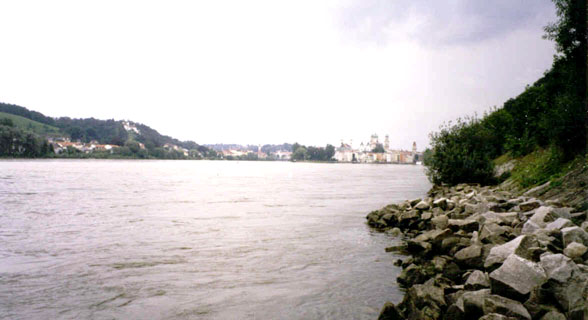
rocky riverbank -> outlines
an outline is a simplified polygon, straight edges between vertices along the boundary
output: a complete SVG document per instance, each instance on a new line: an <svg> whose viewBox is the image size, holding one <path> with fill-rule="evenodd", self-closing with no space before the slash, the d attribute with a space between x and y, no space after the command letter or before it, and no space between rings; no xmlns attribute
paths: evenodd
<svg viewBox="0 0 588 320"><path fill-rule="evenodd" d="M367 215L369 226L404 237L404 243L385 250L406 253L408 258L396 262L403 270L396 281L407 290L403 301L397 305L386 303L381 312L379 319L588 319L588 212L573 208L557 200L543 200L514 194L496 187L483 187L463 184L452 187L433 187L427 199L417 199L389 205Z"/></svg>

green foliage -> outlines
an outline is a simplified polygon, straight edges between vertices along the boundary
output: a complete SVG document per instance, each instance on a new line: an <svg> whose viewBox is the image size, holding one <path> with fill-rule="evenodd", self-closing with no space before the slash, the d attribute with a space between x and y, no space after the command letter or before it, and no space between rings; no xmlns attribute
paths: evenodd
<svg viewBox="0 0 588 320"><path fill-rule="evenodd" d="M303 160L312 161L331 161L335 153L335 146L328 144L324 147L305 146L295 143L292 146L293 153L291 159L295 161L305 161Z"/></svg>
<svg viewBox="0 0 588 320"><path fill-rule="evenodd" d="M2 112L0 112L0 117L4 125L15 127L40 135L53 135L59 132L58 128L51 126L13 114Z"/></svg>
<svg viewBox="0 0 588 320"><path fill-rule="evenodd" d="M27 157L31 158L40 157L45 157L51 154L53 150L47 141L32 133L17 128L4 125L0 125L0 157Z"/></svg>
<svg viewBox="0 0 588 320"><path fill-rule="evenodd" d="M511 174L512 179L518 183L521 187L525 188L544 183L555 177L556 174L560 173L563 167L562 163L563 153L559 148L555 147L549 147L551 148L538 150L531 153L520 159Z"/></svg>
<svg viewBox="0 0 588 320"><path fill-rule="evenodd" d="M375 148L373 148L372 152L377 153L384 153L385 151L385 150L382 144L378 143Z"/></svg>
<svg viewBox="0 0 588 320"><path fill-rule="evenodd" d="M514 99L508 99L501 108L493 110L478 121L474 118L463 121L459 120L455 126L447 125L431 135L432 149L430 153L425 153L425 162L431 182L453 184L464 182L493 183L493 164L491 160L507 153L513 157L527 157L511 175L523 188L547 181L557 175L562 169L563 164L586 152L588 115L586 111L586 5L585 1L563 0L555 0L558 16L558 21L546 27L546 38L555 40L558 52L551 69L540 79Z"/></svg>
<svg viewBox="0 0 588 320"><path fill-rule="evenodd" d="M444 183L452 185L463 182L468 183L481 183L485 184L494 182L493 175L493 165L490 155L495 152L490 142L494 139L493 133L484 126L481 121L475 118L470 118L465 120L459 119L455 125L447 124L438 132L430 134L433 151L425 156L425 164L427 167L427 174L429 178L433 183L438 184Z"/></svg>

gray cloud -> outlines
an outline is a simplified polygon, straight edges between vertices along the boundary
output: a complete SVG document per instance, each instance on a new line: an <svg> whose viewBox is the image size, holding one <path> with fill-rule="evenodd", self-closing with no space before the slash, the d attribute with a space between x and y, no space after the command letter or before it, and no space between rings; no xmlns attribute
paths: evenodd
<svg viewBox="0 0 588 320"><path fill-rule="evenodd" d="M483 41L525 28L531 28L540 29L554 18L554 5L548 0L464 0L444 1L422 0L351 0L351 4L341 11L340 21L346 33L360 41L383 43L388 42L395 28L405 27L408 23L414 23L409 29L409 36L422 44L435 46L440 45L468 44Z"/></svg>

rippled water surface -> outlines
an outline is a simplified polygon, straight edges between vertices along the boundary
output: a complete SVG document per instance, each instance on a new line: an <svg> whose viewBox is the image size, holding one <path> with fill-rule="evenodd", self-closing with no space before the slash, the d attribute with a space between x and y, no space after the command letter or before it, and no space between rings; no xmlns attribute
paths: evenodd
<svg viewBox="0 0 588 320"><path fill-rule="evenodd" d="M386 300L397 302L403 297L395 282L399 269L391 264L397 257L384 251L395 239L385 234L371 231L365 224L365 214L394 201L423 196L430 186L421 166L399 165L329 164L275 162L58 160L22 161L0 161L0 318L51 319L57 318L134 319L374 319Z"/></svg>

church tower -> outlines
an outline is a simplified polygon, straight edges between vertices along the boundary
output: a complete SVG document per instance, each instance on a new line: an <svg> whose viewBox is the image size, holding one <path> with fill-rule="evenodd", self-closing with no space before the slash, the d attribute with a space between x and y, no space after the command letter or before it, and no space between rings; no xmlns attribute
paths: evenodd
<svg viewBox="0 0 588 320"><path fill-rule="evenodd" d="M388 133L385 137L384 148L385 150L389 150L390 146L389 137Z"/></svg>
<svg viewBox="0 0 588 320"><path fill-rule="evenodd" d="M417 149L416 142L413 142L412 152L414 156L415 153L416 155Z"/></svg>

